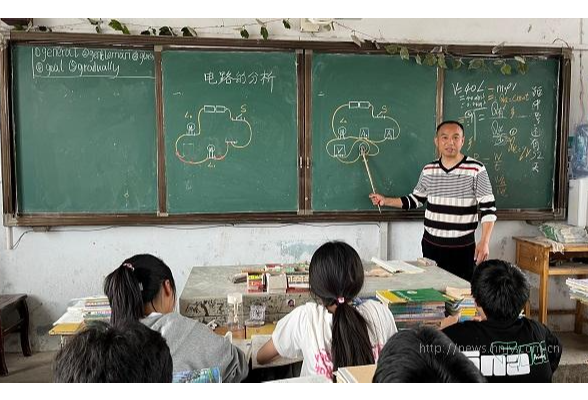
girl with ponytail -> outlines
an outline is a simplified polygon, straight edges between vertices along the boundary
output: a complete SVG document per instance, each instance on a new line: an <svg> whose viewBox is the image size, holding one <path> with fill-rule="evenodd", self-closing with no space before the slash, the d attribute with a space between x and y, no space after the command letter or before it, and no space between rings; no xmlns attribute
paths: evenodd
<svg viewBox="0 0 588 400"><path fill-rule="evenodd" d="M362 288L364 280L364 273L362 264L358 254L351 246L342 242L329 242L322 245L314 254L310 263L309 277L311 293L317 302L310 302L298 307L278 322L272 337L257 353L257 360L260 365L267 363L277 356L292 358L303 355L303 362L301 376L312 375L323 375L332 379L334 371L342 367L376 363L380 351L386 342L397 330L392 314L383 304L373 300L362 301L356 298Z"/></svg>
<svg viewBox="0 0 588 400"><path fill-rule="evenodd" d="M127 259L115 270L105 278L104 291L109 300L112 312L111 317L111 324L117 326L129 321L139 321L148 327L161 333L170 349L173 362L173 371L176 372L218 367L221 373L223 382L240 382L248 375L247 361L244 353L224 338L215 334L205 325L195 320L182 316L174 311L176 302L176 288L174 279L170 269L161 259L149 254L140 254Z"/></svg>

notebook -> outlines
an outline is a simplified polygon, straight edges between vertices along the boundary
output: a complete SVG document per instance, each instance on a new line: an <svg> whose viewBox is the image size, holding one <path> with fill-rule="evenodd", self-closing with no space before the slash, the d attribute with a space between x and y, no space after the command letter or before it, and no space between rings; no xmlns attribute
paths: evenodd
<svg viewBox="0 0 588 400"><path fill-rule="evenodd" d="M372 257L371 261L391 273L407 273L411 274L424 272L423 269L412 265L406 262L399 260L388 260L384 261L375 257Z"/></svg>

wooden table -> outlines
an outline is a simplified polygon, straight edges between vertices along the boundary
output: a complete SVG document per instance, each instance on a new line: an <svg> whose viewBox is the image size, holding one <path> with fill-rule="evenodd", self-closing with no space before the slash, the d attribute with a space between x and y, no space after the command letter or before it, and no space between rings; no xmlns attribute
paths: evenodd
<svg viewBox="0 0 588 400"><path fill-rule="evenodd" d="M8 370L5 362L4 345L4 338L7 334L19 331L21 347L23 355L27 357L32 355L29 342L29 313L26 301L27 294L13 294L11 295L0 295L0 376L8 375ZM12 318L12 323L4 327L2 323L3 316L8 323Z"/></svg>
<svg viewBox="0 0 588 400"><path fill-rule="evenodd" d="M549 242L542 238L530 237L513 237L516 243L516 264L522 269L539 275L539 299L538 320L542 323L547 323L548 305L548 278L551 276L577 276L581 277L588 276L588 264L584 264L569 262L555 266L550 266L550 261L567 260L576 257L588 257L588 243L578 244L562 244L563 248L563 252L555 251ZM583 325L588 319L583 316L583 305L580 301L576 301L576 310L555 310L552 314L575 314L575 321L574 332L581 334ZM525 305L525 311L526 315L530 316L530 301Z"/></svg>

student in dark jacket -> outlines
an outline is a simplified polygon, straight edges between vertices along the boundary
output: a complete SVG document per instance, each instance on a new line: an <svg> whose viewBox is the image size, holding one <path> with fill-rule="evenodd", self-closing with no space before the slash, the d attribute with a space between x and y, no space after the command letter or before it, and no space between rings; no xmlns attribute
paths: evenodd
<svg viewBox="0 0 588 400"><path fill-rule="evenodd" d="M499 260L489 260L482 263L475 269L471 283L472 293L482 317L482 321L468 321L447 327L443 331L456 345L456 350L465 354L480 370L489 382L551 382L553 374L559 365L562 349L559 339L544 325L536 321L518 316L529 297L530 287L526 278L519 268L508 262Z"/></svg>

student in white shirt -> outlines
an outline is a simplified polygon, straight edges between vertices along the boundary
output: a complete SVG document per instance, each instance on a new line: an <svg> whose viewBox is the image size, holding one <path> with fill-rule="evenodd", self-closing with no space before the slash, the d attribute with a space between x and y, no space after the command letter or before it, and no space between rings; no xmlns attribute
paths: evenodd
<svg viewBox="0 0 588 400"><path fill-rule="evenodd" d="M311 293L318 303L310 302L295 309L279 321L271 338L257 353L258 364L268 363L277 356L292 358L303 355L303 363L301 376L322 375L332 379L334 371L341 367L375 363L384 344L397 330L392 314L383 304L372 300L362 301L356 298L362 288L364 280L364 269L358 254L351 246L342 242L329 242L322 245L314 254L311 260L309 274Z"/></svg>

